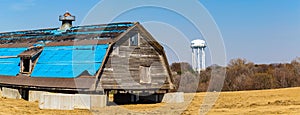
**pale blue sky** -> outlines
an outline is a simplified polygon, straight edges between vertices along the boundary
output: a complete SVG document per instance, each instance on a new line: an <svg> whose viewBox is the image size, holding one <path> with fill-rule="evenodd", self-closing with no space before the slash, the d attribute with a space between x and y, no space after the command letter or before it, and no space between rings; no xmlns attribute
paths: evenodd
<svg viewBox="0 0 300 115"><path fill-rule="evenodd" d="M300 56L299 46L300 40L300 0L203 0L202 4L203 3L213 16L221 31L223 36L226 47L227 55L228 59L239 57L243 57L255 62L260 63L265 63L288 62L298 56Z"/></svg>
<svg viewBox="0 0 300 115"><path fill-rule="evenodd" d="M256 63L271 63L288 62L300 55L300 0L199 0L208 10L218 26L222 34L226 49L227 58L227 62L233 58L245 58ZM52 1L40 0L0 0L0 18L0 32L22 30L43 28L58 27L60 23L57 16L62 14L67 10L76 16L77 20L74 25L80 25L84 18L88 13L99 1L95 0L73 1L51 0ZM181 37L180 33L186 36L188 40L192 40L201 37L201 34L197 31L193 25L176 13L160 8L148 7L141 8L129 11L117 17L114 21L138 21L145 25L145 27L159 39L175 39L172 41L180 41ZM167 28L174 27L179 33L173 34L163 29L156 29L151 26L153 19L156 22L162 22L162 26ZM190 52L182 53L180 51L176 53L182 56L181 60L175 59L168 59L172 61L190 61ZM178 7L189 10L192 15L198 12L182 3L178 3ZM106 22L101 22L101 16L99 16L97 22L91 22L91 24L98 23L108 23ZM115 6L111 6L112 10L122 4L115 3ZM170 50L167 50L169 55L176 54ZM211 65L210 61L207 65ZM209 60L209 54L207 58Z"/></svg>

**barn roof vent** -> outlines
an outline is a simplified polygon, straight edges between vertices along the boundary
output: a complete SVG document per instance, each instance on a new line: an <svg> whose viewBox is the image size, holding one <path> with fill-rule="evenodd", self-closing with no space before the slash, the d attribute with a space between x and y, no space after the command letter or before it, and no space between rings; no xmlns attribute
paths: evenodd
<svg viewBox="0 0 300 115"><path fill-rule="evenodd" d="M59 17L59 21L62 21L62 26L61 24L60 30L67 30L71 28L72 26L72 22L75 21L75 16L72 16L71 13L70 14L67 10L66 13L64 15L60 15Z"/></svg>

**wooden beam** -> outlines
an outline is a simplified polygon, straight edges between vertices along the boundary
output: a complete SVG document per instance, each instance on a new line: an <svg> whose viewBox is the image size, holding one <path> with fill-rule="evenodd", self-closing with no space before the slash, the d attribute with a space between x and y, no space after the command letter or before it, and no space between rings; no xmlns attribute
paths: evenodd
<svg viewBox="0 0 300 115"><path fill-rule="evenodd" d="M11 58L18 58L18 56L0 56L0 59Z"/></svg>
<svg viewBox="0 0 300 115"><path fill-rule="evenodd" d="M109 46L107 50L103 60L101 64L101 66L96 75L95 74L96 79L95 80L94 85L91 85L95 87L91 87L91 89L97 90L96 89L100 81L100 77L99 77L103 71L102 71L106 62L107 62L107 60L109 57L109 55L111 51L113 44L109 44Z"/></svg>

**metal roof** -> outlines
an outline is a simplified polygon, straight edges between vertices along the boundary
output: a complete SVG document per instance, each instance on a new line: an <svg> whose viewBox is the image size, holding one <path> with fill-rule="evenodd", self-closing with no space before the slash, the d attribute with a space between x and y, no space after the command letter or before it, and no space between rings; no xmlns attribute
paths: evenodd
<svg viewBox="0 0 300 115"><path fill-rule="evenodd" d="M78 77L82 75L94 76L99 69L102 63L104 57L107 51L108 45L114 41L113 39L121 34L126 31L137 23L131 22L122 22L118 23L114 23L94 25L76 26L72 27L67 30L61 30L58 28L53 28L32 30L9 32L0 33L0 75L9 76L18 76L20 69L20 58L17 56L40 53L36 51L27 50L27 47L32 47L34 44L39 43L45 44L42 52L35 64L33 70L30 75L31 77L54 78L74 78Z"/></svg>
<svg viewBox="0 0 300 115"><path fill-rule="evenodd" d="M36 64L31 75L31 77L35 77L56 78L75 78L79 76L84 73L93 76L97 71L99 69L107 50L108 46L108 44L103 44L101 45L96 45L74 46L57 46L45 47Z"/></svg>
<svg viewBox="0 0 300 115"><path fill-rule="evenodd" d="M98 40L111 38L112 39L116 37L127 30L130 27L134 26L134 22L123 22L121 23L117 23L103 24L97 25L77 26L71 27L70 29L66 30L61 30L58 28L41 29L35 30L20 31L10 32L0 33L0 44L23 43L35 43L39 41L51 41L49 42L56 41L61 41L79 39L98 39Z"/></svg>

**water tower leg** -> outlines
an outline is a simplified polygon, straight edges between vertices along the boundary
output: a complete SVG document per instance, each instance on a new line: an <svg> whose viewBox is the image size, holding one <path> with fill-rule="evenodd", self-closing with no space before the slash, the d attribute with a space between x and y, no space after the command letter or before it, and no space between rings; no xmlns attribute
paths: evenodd
<svg viewBox="0 0 300 115"><path fill-rule="evenodd" d="M202 65L201 69L204 70L205 68L205 61L206 63L205 56L205 52L203 47L202 49Z"/></svg>
<svg viewBox="0 0 300 115"><path fill-rule="evenodd" d="M192 67L195 71L196 66L195 68L195 58L194 49L192 49Z"/></svg>
<svg viewBox="0 0 300 115"><path fill-rule="evenodd" d="M201 62L200 64L200 48L196 49L198 50L197 59L198 59L197 64L198 67L196 68L199 70L197 70L200 75L201 64L200 66Z"/></svg>

